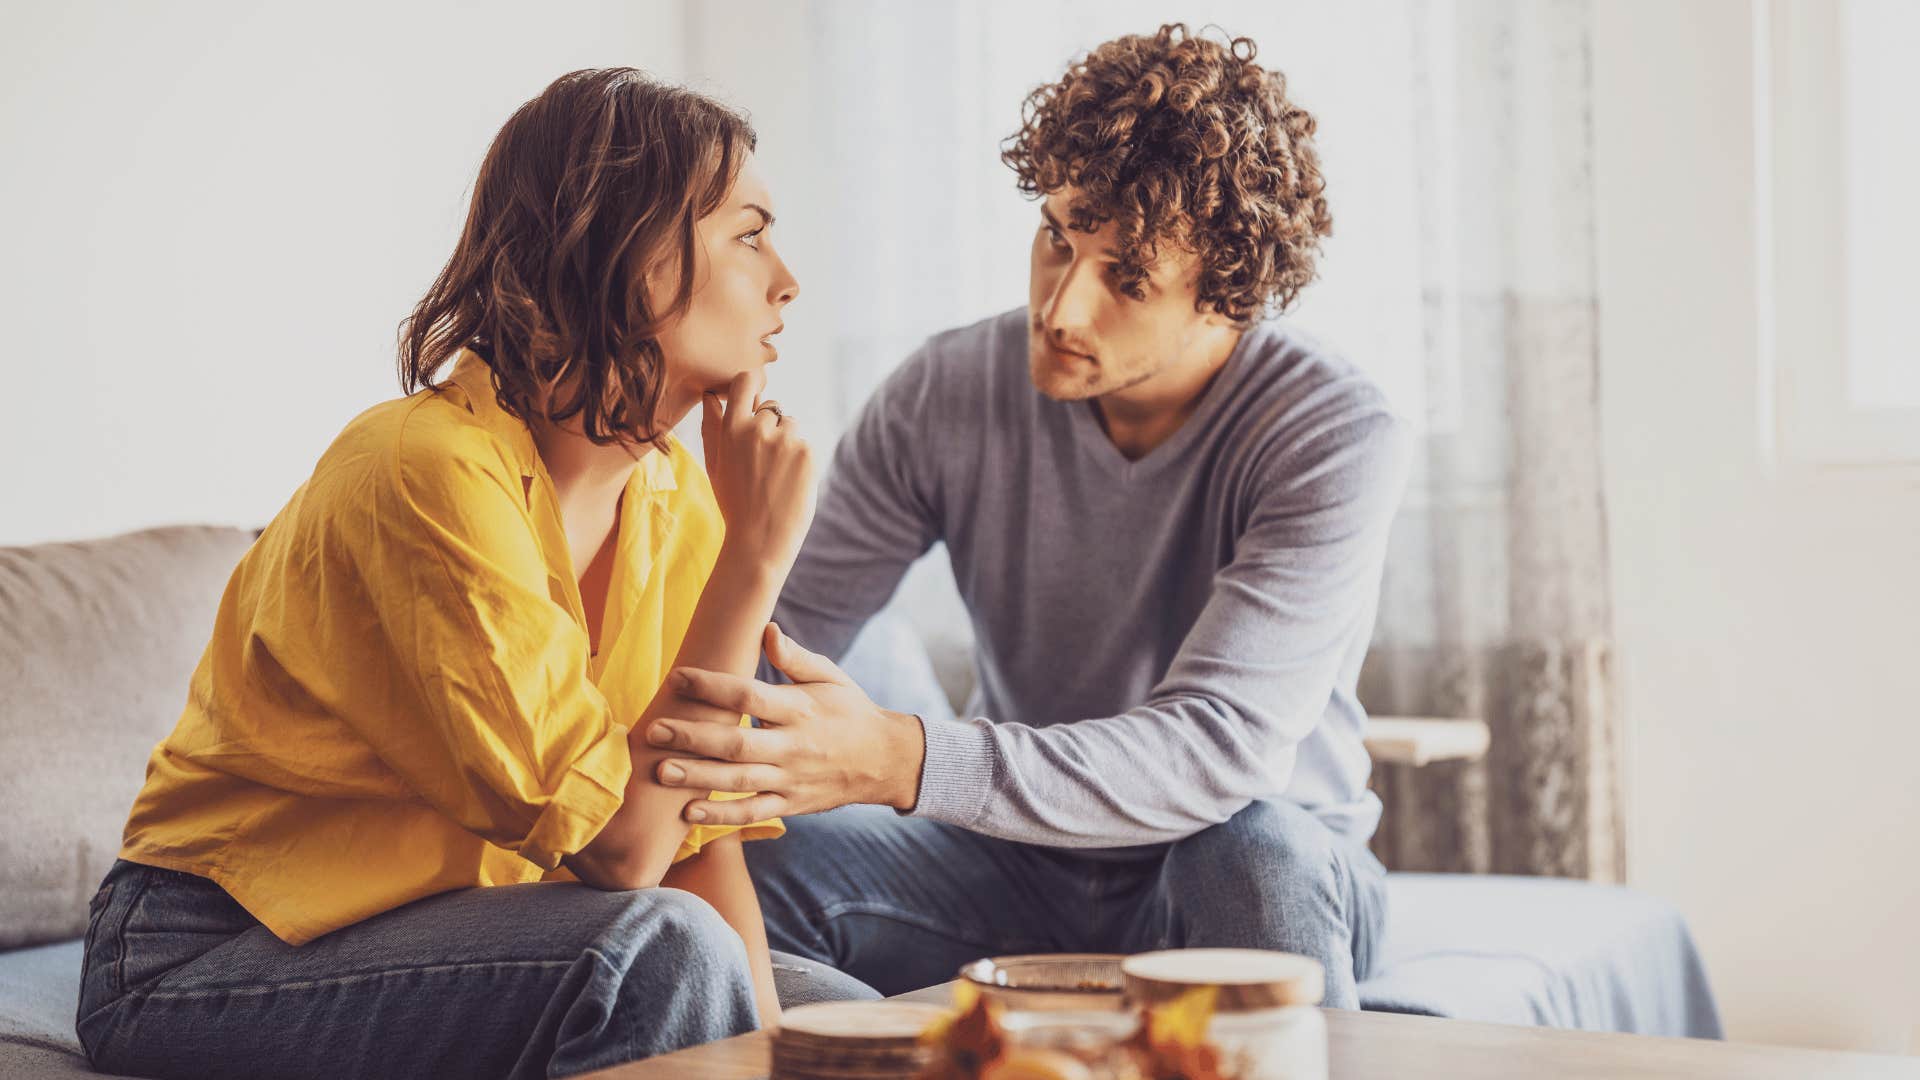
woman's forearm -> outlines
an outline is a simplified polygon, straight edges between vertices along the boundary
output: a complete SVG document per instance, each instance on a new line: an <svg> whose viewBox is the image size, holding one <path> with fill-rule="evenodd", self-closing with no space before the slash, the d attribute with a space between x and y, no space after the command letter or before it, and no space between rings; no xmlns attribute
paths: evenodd
<svg viewBox="0 0 1920 1080"><path fill-rule="evenodd" d="M664 685L631 729L628 737L633 769L620 806L595 838L565 861L568 868L585 883L604 889L648 888L661 882L688 830L681 816L687 803L702 793L658 785L652 773L667 752L653 748L643 736L653 720L670 712L677 699ZM753 552L725 544L702 594L675 660L675 664L748 676L756 669L761 635L777 600L785 573Z"/></svg>
<svg viewBox="0 0 1920 1080"><path fill-rule="evenodd" d="M741 937L748 953L763 1028L778 1024L780 1011L762 913L749 876L738 833L710 841L699 854L671 867L661 884L685 890L705 899Z"/></svg>

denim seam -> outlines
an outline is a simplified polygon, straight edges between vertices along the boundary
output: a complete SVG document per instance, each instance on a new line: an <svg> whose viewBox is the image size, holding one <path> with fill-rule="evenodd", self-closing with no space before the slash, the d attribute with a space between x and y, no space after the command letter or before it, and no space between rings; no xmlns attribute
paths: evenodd
<svg viewBox="0 0 1920 1080"><path fill-rule="evenodd" d="M113 934L115 942L115 955L110 988L113 998L117 999L127 993L124 965L126 954L126 930L132 915L146 894L154 876L150 871L141 871L137 885L130 892L127 903L117 921Z"/></svg>
<svg viewBox="0 0 1920 1080"><path fill-rule="evenodd" d="M145 995L149 1001L180 1000L219 996L235 996L267 993L288 990L306 990L386 978L391 976L430 973L436 974L476 969L551 967L567 967L575 964L576 960L530 960L526 961L492 961L410 966L338 976L287 982L184 990L151 990Z"/></svg>
<svg viewBox="0 0 1920 1080"><path fill-rule="evenodd" d="M83 938L83 956L93 948L97 939L99 926L107 917L111 909L113 897L118 890L118 882L110 882L102 885L100 891L105 894L96 909L90 911L87 929Z"/></svg>
<svg viewBox="0 0 1920 1080"><path fill-rule="evenodd" d="M223 996L255 995L283 990L306 990L397 975L431 972L436 973L481 968L522 968L573 965L574 960L527 960L523 961L494 961L414 966L292 982L178 990L159 990L149 984L128 994L119 995L78 1019L81 1024L107 1010L119 1006L131 995L145 1001L182 1001ZM584 952L614 971L618 971L611 961L596 950L589 949Z"/></svg>
<svg viewBox="0 0 1920 1080"><path fill-rule="evenodd" d="M1341 905L1348 937L1348 954L1351 958L1353 980L1357 991L1358 984L1366 977L1366 969L1372 966L1372 950L1378 943L1372 936L1363 934L1364 915L1362 909L1361 884L1352 859L1342 857L1340 850L1336 845L1333 856L1336 870L1344 884ZM1366 951L1363 956L1362 950L1363 944Z"/></svg>
<svg viewBox="0 0 1920 1080"><path fill-rule="evenodd" d="M948 927L936 924L931 921L914 917L912 913L888 905L861 901L843 901L819 910L816 917L822 920L833 920L845 915L854 914L888 919L957 943L990 951L1009 947L1003 942L984 941L989 935L984 933L965 935ZM1019 946L1036 950L1047 948L1046 943L1030 939Z"/></svg>

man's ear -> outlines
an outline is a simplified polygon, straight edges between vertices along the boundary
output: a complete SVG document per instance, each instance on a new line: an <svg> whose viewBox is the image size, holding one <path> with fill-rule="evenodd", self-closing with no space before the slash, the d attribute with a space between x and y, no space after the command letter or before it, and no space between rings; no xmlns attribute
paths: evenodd
<svg viewBox="0 0 1920 1080"><path fill-rule="evenodd" d="M1203 320L1209 327L1223 329L1239 328L1240 324L1235 320L1217 311L1207 311Z"/></svg>

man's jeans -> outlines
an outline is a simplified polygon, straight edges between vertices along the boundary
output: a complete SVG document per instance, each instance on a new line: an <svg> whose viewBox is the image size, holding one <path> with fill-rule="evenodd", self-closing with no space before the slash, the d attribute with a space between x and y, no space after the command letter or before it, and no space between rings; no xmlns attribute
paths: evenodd
<svg viewBox="0 0 1920 1080"><path fill-rule="evenodd" d="M76 1031L93 1064L107 1071L148 1077L547 1077L588 1071L752 1030L759 1020L742 940L705 901L673 888L608 893L577 884L543 883L468 889L423 899L294 947L281 942L210 880L122 861L109 872L91 905ZM775 956L775 972L783 1003L874 994L845 977L798 958Z"/></svg>
<svg viewBox="0 0 1920 1080"><path fill-rule="evenodd" d="M838 968L890 995L952 979L961 965L984 956L1042 952L1133 952L1196 946L1273 948L1319 959L1326 967L1326 1005L1357 1009L1356 981L1369 973L1385 920L1385 870L1366 848L1341 837L1295 803L1255 802L1231 819L1171 845L1082 853L1000 840L873 806L851 806L820 815L788 818L787 836L745 847L773 946Z"/></svg>

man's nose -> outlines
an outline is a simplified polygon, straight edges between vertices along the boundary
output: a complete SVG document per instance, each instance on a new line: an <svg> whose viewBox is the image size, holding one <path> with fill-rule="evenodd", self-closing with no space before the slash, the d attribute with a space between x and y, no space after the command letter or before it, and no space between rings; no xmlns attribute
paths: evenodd
<svg viewBox="0 0 1920 1080"><path fill-rule="evenodd" d="M1099 283L1091 278L1088 271L1092 269L1076 265L1069 268L1056 285L1044 319L1049 340L1056 345L1063 346L1089 324L1098 298L1097 290Z"/></svg>

